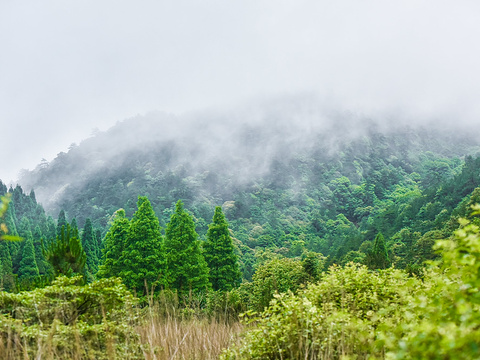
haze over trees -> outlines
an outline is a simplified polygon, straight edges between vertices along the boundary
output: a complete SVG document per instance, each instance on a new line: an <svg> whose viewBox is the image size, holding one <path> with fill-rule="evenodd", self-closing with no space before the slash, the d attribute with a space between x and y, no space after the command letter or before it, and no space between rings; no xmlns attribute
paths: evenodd
<svg viewBox="0 0 480 360"><path fill-rule="evenodd" d="M358 133L349 131L349 122L314 129L309 133L300 127L297 134L288 122L246 123L232 126L228 139L221 140L224 123L193 129L197 136L172 130L157 140L160 122L153 118L126 120L104 133L100 133L24 176L24 184L9 188L0 181L0 190L13 200L1 213L2 236L22 237L24 241L0 242L1 287L10 293L36 291L43 298L43 289L57 284L95 298L97 284L106 284L124 294L134 294L142 307L157 301L159 314L171 307L187 318L193 314L236 321L242 312L261 314L257 330L285 334L285 343L278 348L266 334L253 330L245 336L245 347L235 346L225 356L259 358L281 356L305 357L305 348L292 348L288 328L305 334L305 338L327 347L334 358L342 351L338 343L319 322L322 317L331 319L346 336L347 349L358 349L363 354L394 350L405 338L392 323L405 321L399 311L410 314L418 328L408 327L408 345L413 353L421 348L419 331L427 331L437 312L445 310L441 290L467 301L472 312L478 311L474 299L443 286L442 262L459 263L458 253L475 251L475 245L463 243L465 232L478 239L478 219L471 215L472 206L480 202L480 141L461 133L400 126L387 130L371 124ZM471 284L469 264L460 264L458 272L447 275ZM427 295L439 301L427 304L425 323L416 302ZM311 326L301 323L309 313L313 315L319 332L311 339ZM127 135L142 140L119 148L114 145L125 141ZM474 332L475 320L461 323ZM452 248L451 256L434 250ZM349 297L361 292L365 302ZM52 198L44 207L36 199ZM467 343L474 341L469 336L457 335ZM206 132L212 135L208 142L201 141ZM345 305L346 313L339 313L340 305ZM451 320L462 316L452 312ZM318 339L332 339L327 345Z"/></svg>

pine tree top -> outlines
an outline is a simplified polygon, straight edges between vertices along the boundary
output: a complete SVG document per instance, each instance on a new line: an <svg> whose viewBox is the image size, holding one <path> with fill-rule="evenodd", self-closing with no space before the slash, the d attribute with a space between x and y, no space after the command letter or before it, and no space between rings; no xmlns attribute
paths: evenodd
<svg viewBox="0 0 480 360"><path fill-rule="evenodd" d="M183 200L178 200L176 204L176 207L175 212L178 214L180 214L184 212L184 205L182 201Z"/></svg>
<svg viewBox="0 0 480 360"><path fill-rule="evenodd" d="M214 215L213 220L214 223L217 223L226 222L226 220L221 207L220 206L216 206Z"/></svg>

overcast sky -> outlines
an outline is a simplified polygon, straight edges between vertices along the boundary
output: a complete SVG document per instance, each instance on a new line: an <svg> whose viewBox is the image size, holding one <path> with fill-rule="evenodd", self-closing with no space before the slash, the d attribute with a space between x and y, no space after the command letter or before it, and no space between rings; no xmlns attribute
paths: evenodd
<svg viewBox="0 0 480 360"><path fill-rule="evenodd" d="M476 0L216 0L135 1L117 0L0 0L0 112L2 148L0 159L0 180L14 180L21 168L33 169L43 157L50 161L61 151L89 136L94 128L105 130L120 120L155 110L179 114L197 109L224 108L253 100L281 95L313 92L355 111L381 115L384 111L398 111L419 121L436 116L480 125L480 2Z"/></svg>

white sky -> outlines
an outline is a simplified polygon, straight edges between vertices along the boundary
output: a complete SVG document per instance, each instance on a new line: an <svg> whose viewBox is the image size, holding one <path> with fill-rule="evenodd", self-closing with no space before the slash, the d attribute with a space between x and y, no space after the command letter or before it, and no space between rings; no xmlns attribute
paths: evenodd
<svg viewBox="0 0 480 360"><path fill-rule="evenodd" d="M16 178L20 168L33 169L43 157L50 161L61 151L89 136L94 128L105 129L126 118L154 110L181 113L197 109L227 107L257 98L305 92L314 92L354 110L374 114L397 110L419 121L436 116L480 126L480 2L473 0L217 0L94 0L0 0L0 117L2 149L0 157L0 178L5 182Z"/></svg>

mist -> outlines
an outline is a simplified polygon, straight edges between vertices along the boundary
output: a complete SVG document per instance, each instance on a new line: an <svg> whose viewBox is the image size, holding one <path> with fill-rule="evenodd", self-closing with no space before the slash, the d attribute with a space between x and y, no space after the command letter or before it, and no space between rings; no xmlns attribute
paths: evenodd
<svg viewBox="0 0 480 360"><path fill-rule="evenodd" d="M352 114L352 121L361 124L372 119L381 127L393 123L445 127L458 124L477 125L480 113L480 73L477 66L480 60L479 23L480 4L473 1L404 1L398 2L341 0L333 2L307 0L299 1L201 1L184 0L173 3L146 1L133 3L125 1L102 1L62 2L57 0L16 2L7 0L0 3L0 42L3 46L0 61L0 113L3 147L0 178L5 181L17 179L21 168L34 169L44 157L49 162L59 153L89 137L95 129L105 131L120 120L159 111L184 119L207 122L215 118L212 113L239 110L223 129L227 134L232 123L252 122L261 117L249 104L268 104L273 101L278 109L290 106L287 99L281 107L278 100L309 96L333 119L335 114ZM301 110L296 116L287 116L291 126L307 129L311 122L318 123L318 117ZM219 129L217 137L222 138L223 134Z"/></svg>

